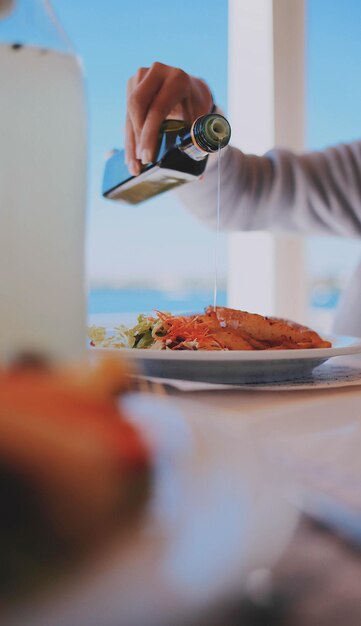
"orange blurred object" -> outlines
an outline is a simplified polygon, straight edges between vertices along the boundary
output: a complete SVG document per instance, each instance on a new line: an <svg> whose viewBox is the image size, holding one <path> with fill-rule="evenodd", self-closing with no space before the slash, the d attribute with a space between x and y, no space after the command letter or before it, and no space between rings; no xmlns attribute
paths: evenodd
<svg viewBox="0 0 361 626"><path fill-rule="evenodd" d="M14 581L20 581L32 570L43 570L45 561L61 562L86 551L120 528L126 527L145 503L150 477L150 461L147 448L140 434L122 413L117 395L129 387L128 368L118 359L109 358L94 365L86 364L79 368L53 369L43 364L26 362L0 372L0 493L5 514L0 522L0 544L2 552L2 563L0 567L0 589L8 570L13 571Z"/></svg>

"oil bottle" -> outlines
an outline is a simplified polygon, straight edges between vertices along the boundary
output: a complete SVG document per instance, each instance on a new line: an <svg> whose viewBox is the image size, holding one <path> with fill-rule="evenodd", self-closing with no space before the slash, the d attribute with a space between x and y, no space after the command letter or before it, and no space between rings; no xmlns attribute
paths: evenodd
<svg viewBox="0 0 361 626"><path fill-rule="evenodd" d="M103 195L107 198L126 202L132 204L137 204L154 196L200 177L204 172L209 154L215 152L224 147L230 142L231 130L229 123L223 116L216 113L211 113L197 118L192 124L181 120L168 119L163 122L160 129L156 154L154 162L143 166L139 175L135 176L130 175L124 160L124 150L117 151L106 161L103 183Z"/></svg>

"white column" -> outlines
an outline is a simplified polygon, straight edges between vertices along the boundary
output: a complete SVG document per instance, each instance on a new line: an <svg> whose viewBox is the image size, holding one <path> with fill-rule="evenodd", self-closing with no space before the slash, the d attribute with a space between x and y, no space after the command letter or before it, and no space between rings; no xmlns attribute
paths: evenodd
<svg viewBox="0 0 361 626"><path fill-rule="evenodd" d="M304 0L229 0L229 113L232 129L232 143L246 152L261 154L276 145L299 151L303 149L304 135ZM293 235L272 235L268 233L237 233L230 236L229 259L228 304L233 307L304 321L306 314L306 280L302 240Z"/></svg>

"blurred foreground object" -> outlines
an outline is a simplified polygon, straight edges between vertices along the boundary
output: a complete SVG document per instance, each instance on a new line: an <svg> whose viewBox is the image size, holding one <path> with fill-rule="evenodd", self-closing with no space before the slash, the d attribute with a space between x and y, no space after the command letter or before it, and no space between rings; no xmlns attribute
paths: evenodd
<svg viewBox="0 0 361 626"><path fill-rule="evenodd" d="M0 325L0 358L4 359L21 351L40 351L52 357L79 357L85 349L84 226L87 156L85 100L81 67L52 11L50 2L39 0L18 0L12 4L12 11L2 0L0 7L0 66L1 86L0 147Z"/></svg>
<svg viewBox="0 0 361 626"><path fill-rule="evenodd" d="M146 499L149 485L149 462L147 449L135 427L123 418L116 401L116 394L128 387L127 369L119 359L106 359L95 366L52 370L43 365L26 362L0 372L0 496L2 513L0 519L0 594L3 599L18 598L19 593L28 590L62 573L64 567L71 565L97 546L111 540L120 529L124 532L140 511Z"/></svg>

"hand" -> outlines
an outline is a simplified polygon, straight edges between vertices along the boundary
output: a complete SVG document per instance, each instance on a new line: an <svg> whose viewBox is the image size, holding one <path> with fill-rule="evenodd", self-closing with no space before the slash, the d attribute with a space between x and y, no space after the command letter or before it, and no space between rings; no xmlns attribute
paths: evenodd
<svg viewBox="0 0 361 626"><path fill-rule="evenodd" d="M129 79L127 86L127 110L125 136L125 156L131 175L139 175L141 163L145 164L151 162L155 153L160 125L165 118L172 118L192 121L201 115L209 113L212 107L212 94L206 83L202 80L191 76L179 69L156 62L149 68L140 68L134 76Z"/></svg>

